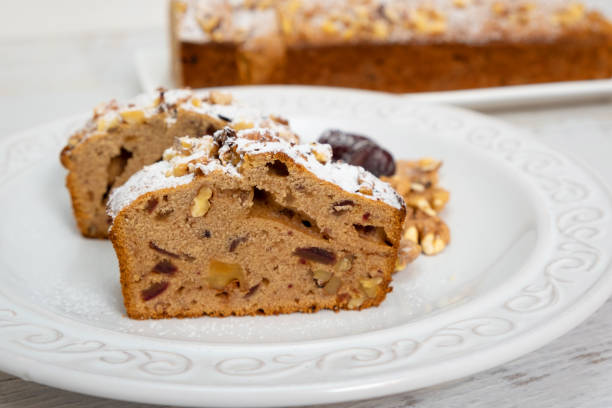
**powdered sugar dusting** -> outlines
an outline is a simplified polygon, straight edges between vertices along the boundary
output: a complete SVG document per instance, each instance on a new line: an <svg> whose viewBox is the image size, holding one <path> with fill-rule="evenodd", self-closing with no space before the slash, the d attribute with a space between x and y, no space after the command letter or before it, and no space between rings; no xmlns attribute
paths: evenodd
<svg viewBox="0 0 612 408"><path fill-rule="evenodd" d="M361 167L339 162L331 162L332 152L330 145L314 143L298 145L281 139L275 129L261 128L248 129L236 132L228 128L215 132L214 137L206 136L199 138L184 137L177 140L174 146L166 150L162 161L146 167L132 176L125 184L113 190L108 203L107 212L114 219L123 208L145 193L186 184L192 181L197 173L205 175L217 171L234 178L242 179L241 168L246 156L282 153L320 179L336 185L350 193L359 195L367 199L379 201L399 209L405 206L403 200L390 185L382 181ZM181 174L178 178L174 174L178 168Z"/></svg>
<svg viewBox="0 0 612 408"><path fill-rule="evenodd" d="M312 173L318 178L336 185L346 191L366 198L384 202L398 209L404 206L403 200L390 185L382 181L362 167L340 162L331 162L332 150L330 145L317 143L294 145L278 138L273 141L266 141L252 140L246 137L249 133L258 132L270 133L267 129L258 129L238 132L236 152L242 155L249 154L274 153L283 153Z"/></svg>
<svg viewBox="0 0 612 408"><path fill-rule="evenodd" d="M121 210L142 195L149 192L167 188L173 188L182 185L187 184L193 180L194 174L188 174L182 177L166 176L167 172L172 169L171 163L166 161L161 161L145 167L130 177L126 183L111 192L107 205L107 212L113 219L118 215Z"/></svg>
<svg viewBox="0 0 612 408"><path fill-rule="evenodd" d="M118 103L114 100L100 105L94 109L93 115L85 124L82 129L75 133L68 142L68 146L72 147L84 141L92 135L101 132L106 132L127 122L123 115L127 112L142 111L143 121L155 115L162 115L167 128L174 126L179 111L193 112L208 118L219 128L225 125L239 128L258 127L275 128L282 137L292 141L297 141L298 137L290 129L286 121L274 115L266 115L258 110L233 99L231 95L213 91L195 91L188 89L176 89L174 90L161 90L155 93L150 93L142 95L129 102Z"/></svg>

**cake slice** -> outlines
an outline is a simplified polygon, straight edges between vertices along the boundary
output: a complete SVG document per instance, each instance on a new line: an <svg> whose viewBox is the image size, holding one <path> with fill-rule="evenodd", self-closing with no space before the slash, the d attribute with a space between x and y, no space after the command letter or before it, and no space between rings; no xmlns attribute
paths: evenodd
<svg viewBox="0 0 612 408"><path fill-rule="evenodd" d="M249 315L316 311L320 309L362 309L380 304L390 290L391 275L395 268L406 210L403 200L391 187L360 167L331 162L331 146L317 143L298 145L282 140L274 129L233 130L225 128L211 136L178 138L174 146L164 153L164 160L144 168L111 193L107 211L113 219L110 236L119 260L124 301L128 316L139 319L175 317Z"/></svg>
<svg viewBox="0 0 612 408"><path fill-rule="evenodd" d="M241 129L257 126L276 129L279 136L295 142L298 138L289 130L287 121L273 115L265 116L254 110L235 103L231 95L218 92L194 92L186 89L169 91L161 89L158 94L145 98L139 103L119 104L113 101L96 108L93 115L83 127L72 136L61 154L61 162L68 170L66 184L70 192L72 204L79 229L84 236L102 238L107 236L109 225L105 210L108 196L112 189L122 184L134 173L144 166L160 160L164 150L173 144L174 138L185 134L200 135L210 134L226 126Z"/></svg>

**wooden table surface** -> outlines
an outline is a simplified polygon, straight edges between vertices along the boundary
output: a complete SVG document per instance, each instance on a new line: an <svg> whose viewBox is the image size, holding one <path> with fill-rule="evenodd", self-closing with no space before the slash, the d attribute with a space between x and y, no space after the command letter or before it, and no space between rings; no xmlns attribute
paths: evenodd
<svg viewBox="0 0 612 408"><path fill-rule="evenodd" d="M88 110L99 102L112 98L127 98L140 92L133 64L133 53L140 48L164 43L164 32L159 28L141 28L127 30L119 29L112 32L21 36L0 34L0 104L3 114L0 123L0 138L14 132L64 116ZM494 407L498 408L509 407L612 407L612 301L608 301L602 308L577 328L546 346L515 361L456 382L414 392L374 400L331 405L328 407L378 407L383 408L416 407ZM608 183L612 183L612 104L609 99L578 105L551 106L489 113L528 129L534 137L585 162L599 172ZM28 382L0 372L0 408L61 407L145 407L141 405L91 397Z"/></svg>

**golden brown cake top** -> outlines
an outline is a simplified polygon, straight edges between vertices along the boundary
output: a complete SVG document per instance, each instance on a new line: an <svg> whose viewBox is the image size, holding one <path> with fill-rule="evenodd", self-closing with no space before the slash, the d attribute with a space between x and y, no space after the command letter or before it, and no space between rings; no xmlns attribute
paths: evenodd
<svg viewBox="0 0 612 408"><path fill-rule="evenodd" d="M317 143L299 144L289 142L280 137L277 131L269 128L258 128L236 131L227 127L216 132L214 136L192 137L183 137L176 140L175 145L165 151L162 161L146 167L132 176L125 184L112 191L108 203L107 212L113 219L126 206L143 194L165 188L170 188L190 183L197 175L207 175L215 172L238 179L243 178L242 173L251 163L251 158L256 155L267 154L280 154L289 159L319 179L336 185L345 191L401 209L405 207L404 201L390 185L382 181L361 167L339 162L331 162L332 154L331 146Z"/></svg>
<svg viewBox="0 0 612 408"><path fill-rule="evenodd" d="M282 37L286 43L306 43L317 44L363 42L427 42L454 41L470 43L481 43L501 40L508 41L538 41L554 39L568 29L577 28L589 28L589 14L581 3L569 0L332 0L173 0L178 38L190 42L236 42L257 48L260 38L273 37Z"/></svg>
<svg viewBox="0 0 612 408"><path fill-rule="evenodd" d="M257 127L275 129L281 137L294 142L299 140L298 136L292 132L286 119L275 115L266 115L255 109L242 104L234 99L231 94L217 91L196 91L189 89L180 89L170 90L160 89L158 92L144 95L131 102L119 103L114 100L102 104L95 108L92 115L87 121L84 126L69 139L67 148L72 148L92 135L111 131L123 124L139 124L156 115L164 115L166 127L170 127L174 124L179 111L188 111L209 117L219 127L228 126L237 130Z"/></svg>

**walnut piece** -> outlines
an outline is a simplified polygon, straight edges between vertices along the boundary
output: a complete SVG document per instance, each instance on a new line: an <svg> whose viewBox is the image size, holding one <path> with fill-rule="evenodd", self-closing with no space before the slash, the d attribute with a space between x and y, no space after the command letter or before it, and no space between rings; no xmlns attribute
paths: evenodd
<svg viewBox="0 0 612 408"><path fill-rule="evenodd" d="M360 282L362 288L366 295L370 298L374 298L377 296L382 279L380 276L375 278L365 279L361 279Z"/></svg>
<svg viewBox="0 0 612 408"><path fill-rule="evenodd" d="M335 276L332 276L330 280L325 284L324 288L324 292L329 295L331 295L336 294L342 283L341 279Z"/></svg>
<svg viewBox="0 0 612 408"><path fill-rule="evenodd" d="M577 3L572 3L565 8L558 12L552 17L554 22L564 26L574 24L582 19L585 15L585 9L583 4Z"/></svg>
<svg viewBox="0 0 612 408"><path fill-rule="evenodd" d="M421 254L422 250L421 246L417 243L407 239L403 238L401 239L399 248L395 271L399 271L404 269L407 265L415 260Z"/></svg>
<svg viewBox="0 0 612 408"><path fill-rule="evenodd" d="M435 255L441 252L447 246L450 241L450 230L444 221L436 216L430 216L423 212L417 209L408 209L402 239L400 246L407 250L412 246L407 242L420 245L424 254L429 255Z"/></svg>
<svg viewBox="0 0 612 408"><path fill-rule="evenodd" d="M429 233L423 237L421 241L421 245L424 253L427 255L434 255L439 253L445 248L447 244L440 236L433 233Z"/></svg>
<svg viewBox="0 0 612 408"><path fill-rule="evenodd" d="M205 215L208 211L210 207L210 199L212 195L212 191L209 187L203 186L205 187L201 187L197 195L194 199L191 209L191 217L201 217Z"/></svg>
<svg viewBox="0 0 612 408"><path fill-rule="evenodd" d="M410 22L412 26L416 31L425 34L432 35L443 34L446 30L446 18L444 14L432 8L420 8L410 13Z"/></svg>
<svg viewBox="0 0 612 408"><path fill-rule="evenodd" d="M314 156L318 162L319 161L322 164L327 164L332 158L332 154L330 150L319 144L312 143L311 146L311 151Z"/></svg>
<svg viewBox="0 0 612 408"><path fill-rule="evenodd" d="M352 267L353 261L352 262L353 257L347 256L345 256L339 260L335 267L338 272L345 272L349 271Z"/></svg>
<svg viewBox="0 0 612 408"><path fill-rule="evenodd" d="M218 91L211 91L209 95L209 99L212 104L226 105L230 105L232 103L233 99L232 95L231 94Z"/></svg>
<svg viewBox="0 0 612 408"><path fill-rule="evenodd" d="M352 297L348 303L347 307L350 309L356 309L360 307L363 303L365 300L365 298L361 294L353 297Z"/></svg>
<svg viewBox="0 0 612 408"><path fill-rule="evenodd" d="M97 128L97 131L102 132L112 129L118 126L120 117L116 115L106 115L99 117L96 124Z"/></svg>
<svg viewBox="0 0 612 408"><path fill-rule="evenodd" d="M315 282L315 284L319 287L324 287L326 283L330 280L332 276L332 272L322 269L316 269L313 273L313 278Z"/></svg>
<svg viewBox="0 0 612 408"><path fill-rule="evenodd" d="M246 283L244 273L242 267L237 264L226 263L215 260L210 261L207 279L208 286L217 290L224 290L227 285L234 281L238 282L240 288L246 288Z"/></svg>
<svg viewBox="0 0 612 408"><path fill-rule="evenodd" d="M134 109L130 110L125 110L120 112L121 117L126 123L131 124L140 124L144 122L145 120L145 113L143 110L137 109Z"/></svg>

